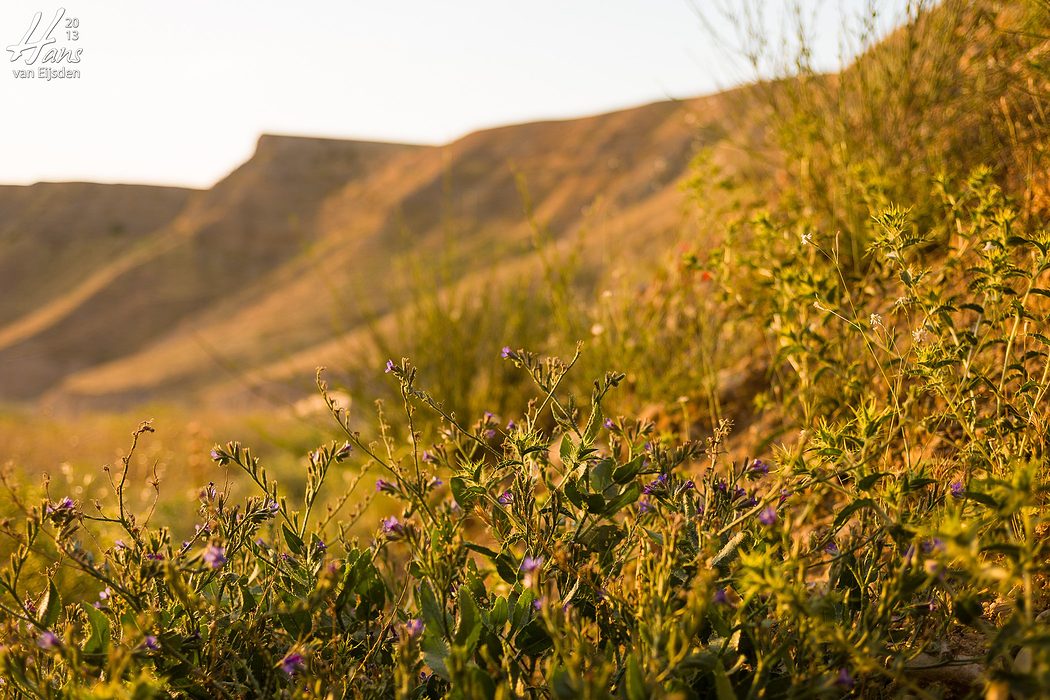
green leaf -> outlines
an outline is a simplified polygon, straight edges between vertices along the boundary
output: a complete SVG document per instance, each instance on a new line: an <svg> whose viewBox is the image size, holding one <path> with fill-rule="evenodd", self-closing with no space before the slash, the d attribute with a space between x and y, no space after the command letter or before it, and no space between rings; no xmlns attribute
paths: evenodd
<svg viewBox="0 0 1050 700"><path fill-rule="evenodd" d="M866 476L859 481L857 485L859 490L865 491L869 489L879 480L890 475L889 473L883 473L876 473Z"/></svg>
<svg viewBox="0 0 1050 700"><path fill-rule="evenodd" d="M450 651L447 643L440 631L432 630L428 626L424 632L421 644L426 664L441 678L449 681L449 675L446 664Z"/></svg>
<svg viewBox="0 0 1050 700"><path fill-rule="evenodd" d="M456 644L465 648L468 655L473 654L478 642L482 628L480 613L472 595L464 585L459 588L459 600L460 618L455 637Z"/></svg>
<svg viewBox="0 0 1050 700"><path fill-rule="evenodd" d="M563 438L560 447L559 452L562 463L565 468L569 468L574 463L573 456L575 450L575 446L567 433Z"/></svg>
<svg viewBox="0 0 1050 700"><path fill-rule="evenodd" d="M458 476L450 478L450 489L456 501L462 508L467 509L472 505L475 499L475 495L470 489L464 478Z"/></svg>
<svg viewBox="0 0 1050 700"><path fill-rule="evenodd" d="M627 700L648 700L649 696L645 686L645 682L637 656L632 653L628 658L627 664L624 675L624 687Z"/></svg>
<svg viewBox="0 0 1050 700"><path fill-rule="evenodd" d="M607 517L611 517L624 508L637 501L641 494L641 490L637 483L631 483L616 497L610 500L605 506L603 514Z"/></svg>
<svg viewBox="0 0 1050 700"><path fill-rule="evenodd" d="M852 502L840 511L834 522L833 530L837 531L854 513L863 508L875 508L877 504L871 499L865 498Z"/></svg>
<svg viewBox="0 0 1050 700"><path fill-rule="evenodd" d="M432 629L436 632L443 634L443 632L446 628L445 611L438 601L434 592L429 582L425 581L420 584L420 604L423 617L428 629Z"/></svg>
<svg viewBox="0 0 1050 700"><path fill-rule="evenodd" d="M54 583L53 579L49 580L48 590L44 594L40 600L37 608L40 614L39 621L42 626L50 630L58 620L62 607L59 593Z"/></svg>
<svg viewBox="0 0 1050 700"><path fill-rule="evenodd" d="M718 660L715 665L714 674L717 700L737 700L737 698L721 660Z"/></svg>
<svg viewBox="0 0 1050 700"><path fill-rule="evenodd" d="M100 654L107 651L111 637L111 633L109 621L105 614L86 603L82 603L81 607L85 611L91 629L91 633L83 648L84 654Z"/></svg>
<svg viewBox="0 0 1050 700"><path fill-rule="evenodd" d="M619 484L626 484L635 478L641 469L644 458L644 454L639 454L635 458L615 469L612 477L615 482Z"/></svg>
<svg viewBox="0 0 1050 700"><path fill-rule="evenodd" d="M589 474L591 489L596 492L603 492L613 484L613 469L614 461L610 458L600 459L591 469Z"/></svg>
<svg viewBox="0 0 1050 700"><path fill-rule="evenodd" d="M540 619L533 619L530 623L523 628L517 635L515 640L517 646L521 653L534 658L539 656L551 648L553 641L545 629Z"/></svg>
<svg viewBox="0 0 1050 700"><path fill-rule="evenodd" d="M303 540L285 524L286 525L282 525L283 534L290 551L297 556L301 556L305 550Z"/></svg>
<svg viewBox="0 0 1050 700"><path fill-rule="evenodd" d="M506 596L498 596L495 601L489 615L492 626L496 628L500 628L505 624L509 617L509 604Z"/></svg>
<svg viewBox="0 0 1050 700"><path fill-rule="evenodd" d="M618 525L610 524L604 524L587 530L579 541L592 551L599 552L606 552L621 540L623 539L623 533Z"/></svg>
<svg viewBox="0 0 1050 700"><path fill-rule="evenodd" d="M531 589L525 588L518 597L515 603L511 618L512 628L516 630L520 629L530 619L533 609L533 603L535 596Z"/></svg>

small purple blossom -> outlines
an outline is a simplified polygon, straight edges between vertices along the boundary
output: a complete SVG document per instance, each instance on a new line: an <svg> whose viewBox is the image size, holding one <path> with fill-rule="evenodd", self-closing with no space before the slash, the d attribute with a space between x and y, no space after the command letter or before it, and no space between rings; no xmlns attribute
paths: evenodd
<svg viewBox="0 0 1050 700"><path fill-rule="evenodd" d="M48 504L45 509L45 515L72 513L75 507L75 503L72 498L66 497L57 503Z"/></svg>
<svg viewBox="0 0 1050 700"><path fill-rule="evenodd" d="M490 428L484 431L484 435L486 439L494 439L497 434L495 430Z"/></svg>
<svg viewBox="0 0 1050 700"><path fill-rule="evenodd" d="M950 491L952 498L959 499L963 498L964 493L965 489L964 484L960 481L954 481L950 486Z"/></svg>
<svg viewBox="0 0 1050 700"><path fill-rule="evenodd" d="M404 525L394 516L390 516L382 521L382 528L385 533L389 535L401 535L404 531Z"/></svg>
<svg viewBox="0 0 1050 700"><path fill-rule="evenodd" d="M543 608L544 598L540 597L533 600L532 606L535 611L539 611Z"/></svg>
<svg viewBox="0 0 1050 700"><path fill-rule="evenodd" d="M290 676L293 675L301 669L304 665L304 660L301 654L297 653L289 653L280 661L280 667L284 673Z"/></svg>
<svg viewBox="0 0 1050 700"><path fill-rule="evenodd" d="M389 373L393 372L395 368L395 365L392 359L388 359L385 365L384 373Z"/></svg>
<svg viewBox="0 0 1050 700"><path fill-rule="evenodd" d="M419 618L414 618L407 621L405 625L406 630L411 637L418 637L423 632L425 625L424 621Z"/></svg>
<svg viewBox="0 0 1050 700"><path fill-rule="evenodd" d="M693 480L686 480L682 485L682 490L691 490L695 489L695 484Z"/></svg>
<svg viewBox="0 0 1050 700"><path fill-rule="evenodd" d="M425 463L434 463L436 460L434 456L430 451L424 450L421 455L421 460Z"/></svg>
<svg viewBox="0 0 1050 700"><path fill-rule="evenodd" d="M37 639L37 646L42 649L47 650L54 648L60 645L60 639L52 631L44 631Z"/></svg>
<svg viewBox="0 0 1050 700"><path fill-rule="evenodd" d="M752 475L757 476L764 476L768 474L770 469L769 465L761 459L756 459L751 464L749 470Z"/></svg>
<svg viewBox="0 0 1050 700"><path fill-rule="evenodd" d="M855 681L846 668L841 668L835 681L835 685L848 689L852 689L855 685Z"/></svg>
<svg viewBox="0 0 1050 700"><path fill-rule="evenodd" d="M145 555L146 559L156 561L163 561L165 558L163 554L158 552L152 552Z"/></svg>
<svg viewBox="0 0 1050 700"><path fill-rule="evenodd" d="M834 556L839 554L839 548L834 541L831 541L826 544L824 548L824 552L830 555Z"/></svg>
<svg viewBox="0 0 1050 700"><path fill-rule="evenodd" d="M381 478L376 480L375 488L377 492L385 492L389 493L394 491L394 485L390 482Z"/></svg>
<svg viewBox="0 0 1050 700"><path fill-rule="evenodd" d="M508 359L512 357L513 353L512 349L508 346L504 346L501 351L501 357L504 359Z"/></svg>
<svg viewBox="0 0 1050 700"><path fill-rule="evenodd" d="M497 498L497 502L501 505L510 505L513 501L513 494L511 490L506 490Z"/></svg>
<svg viewBox="0 0 1050 700"><path fill-rule="evenodd" d="M143 642L142 647L147 650L154 651L158 650L159 648L158 638L154 635L146 635Z"/></svg>
<svg viewBox="0 0 1050 700"><path fill-rule="evenodd" d="M317 540L314 545L315 551L322 553L326 552L327 548L326 543L322 540Z"/></svg>
<svg viewBox="0 0 1050 700"><path fill-rule="evenodd" d="M718 588L715 592L712 598L713 602L718 605L729 605L729 600L725 588Z"/></svg>
<svg viewBox="0 0 1050 700"><path fill-rule="evenodd" d="M516 422L512 419L508 421L506 428L507 432L511 432L517 428L517 426Z"/></svg>
<svg viewBox="0 0 1050 700"><path fill-rule="evenodd" d="M204 551L202 558L207 565L214 569L220 568L227 563L227 559L225 555L225 550L223 547L210 543Z"/></svg>
<svg viewBox="0 0 1050 700"><path fill-rule="evenodd" d="M606 429L610 430L614 430L616 426L615 425L611 418L606 418L603 424Z"/></svg>
<svg viewBox="0 0 1050 700"><path fill-rule="evenodd" d="M941 551L945 548L942 540L938 538L933 538L922 543L922 551L927 554Z"/></svg>
<svg viewBox="0 0 1050 700"><path fill-rule="evenodd" d="M219 461L223 459L223 455L217 448L213 448L210 452L210 458L214 461Z"/></svg>
<svg viewBox="0 0 1050 700"><path fill-rule="evenodd" d="M639 514L647 513L653 510L653 507L647 499L643 499L638 502L638 510Z"/></svg>
<svg viewBox="0 0 1050 700"><path fill-rule="evenodd" d="M768 506L758 514L758 519L761 524L768 527L774 524L777 519L777 515L776 511L772 506Z"/></svg>
<svg viewBox="0 0 1050 700"><path fill-rule="evenodd" d="M483 420L486 422L492 421L495 417L495 414L489 411L485 411L483 415Z"/></svg>
<svg viewBox="0 0 1050 700"><path fill-rule="evenodd" d="M344 460L350 455L352 451L352 447L351 443L347 441L336 451L335 456L336 460Z"/></svg>
<svg viewBox="0 0 1050 700"><path fill-rule="evenodd" d="M111 598L112 592L111 588L107 585L99 594L100 600L107 600Z"/></svg>
<svg viewBox="0 0 1050 700"><path fill-rule="evenodd" d="M530 556L525 556L522 561L520 568L521 571L527 573L532 573L541 567L545 559L541 556L534 557Z"/></svg>
<svg viewBox="0 0 1050 700"><path fill-rule="evenodd" d="M429 489L436 489L440 487L444 484L443 480L437 477L433 477L429 485Z"/></svg>
<svg viewBox="0 0 1050 700"><path fill-rule="evenodd" d="M720 479L714 483L714 488L718 491L722 493L726 493L728 489L728 485L724 479Z"/></svg>

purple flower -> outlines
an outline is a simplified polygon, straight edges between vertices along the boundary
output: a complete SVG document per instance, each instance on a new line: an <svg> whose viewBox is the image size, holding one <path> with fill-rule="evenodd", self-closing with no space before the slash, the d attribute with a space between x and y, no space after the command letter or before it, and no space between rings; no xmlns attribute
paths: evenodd
<svg viewBox="0 0 1050 700"><path fill-rule="evenodd" d="M495 416L496 415L489 411L485 411L483 415L483 420L486 422L492 421L495 417Z"/></svg>
<svg viewBox="0 0 1050 700"><path fill-rule="evenodd" d="M647 499L643 499L638 502L638 510L639 514L647 513L653 510L653 507Z"/></svg>
<svg viewBox="0 0 1050 700"><path fill-rule="evenodd" d="M44 631L38 638L36 644L42 649L48 650L60 645L60 639L53 633L49 631Z"/></svg>
<svg viewBox="0 0 1050 700"><path fill-rule="evenodd" d="M432 463L436 461L434 455L425 449L422 453L421 458L424 463Z"/></svg>
<svg viewBox="0 0 1050 700"><path fill-rule="evenodd" d="M394 371L395 367L394 360L388 359L385 365L385 373L390 373Z"/></svg>
<svg viewBox="0 0 1050 700"><path fill-rule="evenodd" d="M224 458L222 454L217 448L213 448L210 452L210 456L213 461L219 461Z"/></svg>
<svg viewBox="0 0 1050 700"><path fill-rule="evenodd" d="M391 516L382 520L382 528L385 533L389 535L401 535L404 531L404 526L395 516Z"/></svg>
<svg viewBox="0 0 1050 700"><path fill-rule="evenodd" d="M521 572L532 573L541 567L544 561L542 556L533 557L529 556L525 556L522 561L520 568Z"/></svg>
<svg viewBox="0 0 1050 700"><path fill-rule="evenodd" d="M839 549L837 545L833 540L825 545L824 550L826 553L833 556L839 554Z"/></svg>
<svg viewBox="0 0 1050 700"><path fill-rule="evenodd" d="M713 602L718 605L727 605L729 601L725 588L718 588L715 592L712 598Z"/></svg>
<svg viewBox="0 0 1050 700"><path fill-rule="evenodd" d="M279 511L280 507L279 503L275 500L269 498L264 505L264 508L269 512L275 514Z"/></svg>
<svg viewBox="0 0 1050 700"><path fill-rule="evenodd" d="M532 604L533 610L538 611L542 609L544 601L544 597L540 597L535 599Z"/></svg>
<svg viewBox="0 0 1050 700"><path fill-rule="evenodd" d="M99 594L99 598L102 600L106 600L111 598L112 594L111 588L108 586L102 590Z"/></svg>
<svg viewBox="0 0 1050 700"><path fill-rule="evenodd" d="M606 429L611 430L615 429L615 424L611 418L606 418L603 424Z"/></svg>
<svg viewBox="0 0 1050 700"><path fill-rule="evenodd" d="M405 626L408 633L411 637L417 637L422 633L425 626L424 621L419 618L414 618L407 621Z"/></svg>
<svg viewBox="0 0 1050 700"><path fill-rule="evenodd" d="M145 555L147 559L155 561L164 561L164 554L157 552L152 553L148 553Z"/></svg>
<svg viewBox="0 0 1050 700"><path fill-rule="evenodd" d="M728 485L724 479L720 479L714 483L714 488L718 491L722 493L726 493L728 489Z"/></svg>
<svg viewBox="0 0 1050 700"><path fill-rule="evenodd" d="M760 459L755 459L750 466L750 474L757 476L763 476L768 474L770 469L769 465Z"/></svg>
<svg viewBox="0 0 1050 700"><path fill-rule="evenodd" d="M938 538L933 538L922 543L922 548L923 552L928 554L930 553L942 551L944 548L943 541Z"/></svg>
<svg viewBox="0 0 1050 700"><path fill-rule="evenodd" d="M515 421L512 419L508 421L506 428L507 431L510 432L516 429L517 425Z"/></svg>
<svg viewBox="0 0 1050 700"><path fill-rule="evenodd" d="M210 543L204 551L202 558L207 565L214 569L220 568L228 561L225 555L225 551L223 547Z"/></svg>
<svg viewBox="0 0 1050 700"><path fill-rule="evenodd" d="M72 498L66 497L57 503L53 504L48 504L45 509L45 514L50 515L58 513L70 513L74 510L75 504Z"/></svg>
<svg viewBox="0 0 1050 700"><path fill-rule="evenodd" d="M684 490L690 490L695 489L695 484L693 480L688 480L683 483L682 488Z"/></svg>
<svg viewBox="0 0 1050 700"><path fill-rule="evenodd" d="M394 491L394 487L392 483L381 478L376 480L375 488L377 492L387 492L389 493Z"/></svg>
<svg viewBox="0 0 1050 700"><path fill-rule="evenodd" d="M159 645L157 637L154 635L147 635L144 639L142 646L146 649L151 651L155 651L159 649Z"/></svg>
<svg viewBox="0 0 1050 700"><path fill-rule="evenodd" d="M444 484L443 480L435 476L431 481L429 485L429 489L434 489L438 488Z"/></svg>
<svg viewBox="0 0 1050 700"><path fill-rule="evenodd" d="M504 359L512 358L513 352L509 346L504 346L501 352L501 357Z"/></svg>
<svg viewBox="0 0 1050 700"><path fill-rule="evenodd" d="M315 550L319 553L323 553L327 550L327 546L323 540L317 540L314 546Z"/></svg>
<svg viewBox="0 0 1050 700"><path fill-rule="evenodd" d="M850 689L854 687L855 681L846 668L842 668L839 673L835 681L835 685L845 688Z"/></svg>
<svg viewBox="0 0 1050 700"><path fill-rule="evenodd" d="M492 439L496 437L496 431L493 429L486 429L488 430L484 431L484 436L488 439Z"/></svg>
<svg viewBox="0 0 1050 700"><path fill-rule="evenodd" d="M505 506L511 504L513 500L513 496L512 491L507 490L497 498L497 502L501 505Z"/></svg>
<svg viewBox="0 0 1050 700"><path fill-rule="evenodd" d="M284 673L290 676L293 675L301 669L304 665L304 660L301 654L297 653L289 653L280 661L280 667Z"/></svg>
<svg viewBox="0 0 1050 700"><path fill-rule="evenodd" d="M963 498L965 488L963 483L960 481L954 481L950 486L950 491L952 498L959 499Z"/></svg>
<svg viewBox="0 0 1050 700"><path fill-rule="evenodd" d="M761 524L765 526L771 526L776 522L777 518L776 510L771 505L760 512L758 516L758 519Z"/></svg>
<svg viewBox="0 0 1050 700"><path fill-rule="evenodd" d="M338 460L344 460L351 454L352 450L352 445L347 441L339 448L335 454L335 458Z"/></svg>

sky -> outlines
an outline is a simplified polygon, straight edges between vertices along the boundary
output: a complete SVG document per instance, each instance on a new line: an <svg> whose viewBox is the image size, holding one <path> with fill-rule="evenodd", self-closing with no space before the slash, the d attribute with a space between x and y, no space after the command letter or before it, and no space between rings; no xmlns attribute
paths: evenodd
<svg viewBox="0 0 1050 700"><path fill-rule="evenodd" d="M261 132L420 143L446 143L479 128L533 120L581 116L658 100L712 93L755 78L739 59L737 33L714 11L705 25L696 9L717 2L745 4L741 0L350 0L68 0L59 4L37 0L3 0L0 6L0 184L78 180L208 187L250 156ZM833 70L851 50L838 39L843 18L854 18L870 0L800 0L816 41L816 64ZM791 26L790 0L748 0L764 9L768 37ZM7 51L39 41L62 9L60 19L43 50ZM45 80L39 69L79 71L78 77ZM37 30L24 40L36 12L42 13ZM893 9L882 20L888 26L895 21Z"/></svg>

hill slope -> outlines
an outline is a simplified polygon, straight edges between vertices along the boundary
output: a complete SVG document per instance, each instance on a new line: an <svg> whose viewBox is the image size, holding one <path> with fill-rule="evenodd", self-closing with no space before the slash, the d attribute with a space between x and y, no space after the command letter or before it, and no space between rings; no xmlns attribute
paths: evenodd
<svg viewBox="0 0 1050 700"><path fill-rule="evenodd" d="M60 403L117 406L154 398L200 399L200 390L211 384L208 397L221 403L233 396L246 397L243 386L229 380L228 368L272 382L292 378L305 385L317 364L336 361L365 320L392 312L403 298L406 251L441 262L446 284L465 285L495 269L519 276L536 272L538 260L524 202L558 245L590 232L579 244L586 267L601 269L617 250L661 255L682 219L681 182L697 150L710 147L726 165L732 163L730 133L739 135L738 102L728 94L681 102L665 102L582 119L526 124L477 132L444 147L421 147L263 135L252 158L208 191L188 194L181 211L150 234L137 250L105 250L92 274L0 327L0 400L34 400L43 396ZM0 207L0 226L26 228ZM97 241L98 231L75 233L80 241Z"/></svg>

